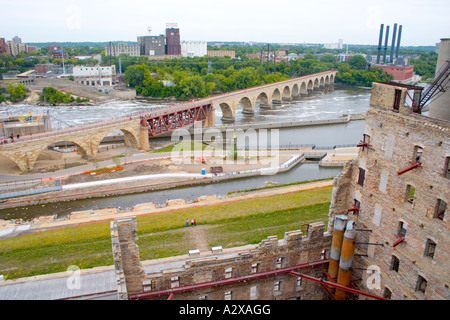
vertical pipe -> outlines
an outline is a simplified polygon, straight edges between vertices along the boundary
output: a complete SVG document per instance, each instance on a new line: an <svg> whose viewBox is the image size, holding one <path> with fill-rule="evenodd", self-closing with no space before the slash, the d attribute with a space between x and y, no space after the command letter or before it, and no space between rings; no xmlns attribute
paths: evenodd
<svg viewBox="0 0 450 320"><path fill-rule="evenodd" d="M390 55L390 59L389 63L393 63L394 52L395 46L396 35L397 29L397 23L395 23L394 26L392 38L392 41Z"/></svg>
<svg viewBox="0 0 450 320"><path fill-rule="evenodd" d="M330 253L329 265L328 272L331 278L337 279L339 268L339 262L341 254L341 249L344 236L344 233L348 217L345 215L337 215L334 220L334 224L333 231L331 248Z"/></svg>
<svg viewBox="0 0 450 320"><path fill-rule="evenodd" d="M383 62L386 63L386 57L388 41L389 33L390 26L386 26L385 45L384 43L384 58Z"/></svg>
<svg viewBox="0 0 450 320"><path fill-rule="evenodd" d="M379 39L377 55L377 62L375 63L379 64L380 62L380 57L382 45L383 32L384 28L384 24L381 24L380 29Z"/></svg>
<svg viewBox="0 0 450 320"><path fill-rule="evenodd" d="M356 235L356 229L355 231L354 221L349 221L347 224L342 246L341 252L341 256L339 266L339 270L337 279L337 283L344 286L349 286L351 278L351 267L354 255ZM345 300L347 297L347 292L341 289L336 289L335 296L335 300Z"/></svg>
<svg viewBox="0 0 450 320"><path fill-rule="evenodd" d="M395 56L398 61L398 59L399 51L401 38L402 30L402 25L400 25L399 28L398 34L398 38L397 43Z"/></svg>

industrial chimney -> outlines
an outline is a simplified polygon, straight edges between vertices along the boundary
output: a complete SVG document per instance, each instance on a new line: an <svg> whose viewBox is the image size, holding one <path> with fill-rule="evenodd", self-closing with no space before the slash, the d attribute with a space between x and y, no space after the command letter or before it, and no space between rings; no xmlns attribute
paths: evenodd
<svg viewBox="0 0 450 320"><path fill-rule="evenodd" d="M383 35L384 24L381 24L380 29L379 39L377 55L377 59L376 63L379 64L380 64L380 57L382 45L382 41Z"/></svg>
<svg viewBox="0 0 450 320"><path fill-rule="evenodd" d="M402 30L402 25L400 25L399 28L397 44L395 56L397 62L398 60L398 58L400 45Z"/></svg>
<svg viewBox="0 0 450 320"><path fill-rule="evenodd" d="M386 31L385 40L384 49L383 62L386 63L386 57L388 41L389 33L390 26L386 26Z"/></svg>
<svg viewBox="0 0 450 320"><path fill-rule="evenodd" d="M396 35L397 29L397 23L395 23L394 26L392 38L392 42L391 46L390 57L389 63L393 63L394 52L395 46Z"/></svg>

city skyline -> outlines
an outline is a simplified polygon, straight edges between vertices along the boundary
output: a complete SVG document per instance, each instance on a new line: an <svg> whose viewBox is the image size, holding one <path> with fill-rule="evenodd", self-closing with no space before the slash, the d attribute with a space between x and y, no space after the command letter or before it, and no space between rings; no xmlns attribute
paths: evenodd
<svg viewBox="0 0 450 320"><path fill-rule="evenodd" d="M450 30L450 21L446 16L450 8L450 3L440 0L390 1L382 0L377 2L346 0L338 2L329 0L317 1L304 1L280 0L275 3L267 0L253 1L241 1L231 0L219 6L203 0L186 1L134 0L126 2L116 0L95 2L83 0L73 3L63 3L53 0L38 2L26 0L20 0L2 4L1 37L8 39L19 36L24 43L45 42L83 42L136 41L137 36L147 35L147 29L151 26L153 36L165 33L166 23L177 23L180 30L181 40L222 41L285 43L336 43L341 38L345 44L377 45L379 33L380 24L393 26L395 22L404 26L400 46L426 46L435 45L442 38L450 37L445 31ZM389 42L392 36L391 30Z"/></svg>

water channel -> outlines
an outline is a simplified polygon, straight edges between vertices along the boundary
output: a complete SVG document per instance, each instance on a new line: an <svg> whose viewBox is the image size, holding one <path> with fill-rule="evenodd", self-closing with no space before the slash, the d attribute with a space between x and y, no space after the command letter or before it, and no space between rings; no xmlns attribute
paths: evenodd
<svg viewBox="0 0 450 320"><path fill-rule="evenodd" d="M62 216L74 211L87 210L109 207L131 208L138 204L147 202L164 203L169 199L194 199L199 196L211 194L222 196L230 191L254 188L266 185L268 181L275 182L279 184L312 179L325 178L337 175L343 169L319 167L317 163L304 163L296 166L288 172L270 176L256 176L251 178L231 180L210 185L199 185L187 187L109 197L104 197L38 205L0 210L0 219L18 219L29 220L37 216L55 214ZM302 120L313 120L337 118L344 114L358 114L366 112L369 105L370 89L354 87L336 87L330 90L314 92L305 97L268 108L256 108L254 115L244 114L237 110L234 124L245 124L257 122L276 122ZM138 99L130 102L117 101L95 106L65 106L47 107L24 105L9 106L0 111L0 116L8 114L47 113L51 115L53 128L104 120L106 115L120 116L147 110L151 107L163 107L174 102L155 100ZM365 122L360 120L342 124L338 124L279 129L280 144L313 144L319 146L345 145L358 143L363 134ZM220 108L216 112L216 126L231 124L221 120L222 115Z"/></svg>

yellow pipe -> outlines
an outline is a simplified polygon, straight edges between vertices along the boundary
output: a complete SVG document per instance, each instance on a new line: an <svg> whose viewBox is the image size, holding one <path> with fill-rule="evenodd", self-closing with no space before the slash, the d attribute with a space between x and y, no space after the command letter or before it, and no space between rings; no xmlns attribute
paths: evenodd
<svg viewBox="0 0 450 320"><path fill-rule="evenodd" d="M339 265L339 269L337 279L337 283L344 286L349 286L351 278L351 267L354 255L355 248L356 234L355 228L354 221L349 221L347 224L342 245L341 254ZM336 289L335 296L335 300L345 300L347 297L347 292L341 289Z"/></svg>
<svg viewBox="0 0 450 320"><path fill-rule="evenodd" d="M347 215L336 215L334 221L333 233L331 246L328 272L332 279L336 280L338 274L339 268L339 262L341 253L341 249L344 236L345 227L348 219Z"/></svg>

